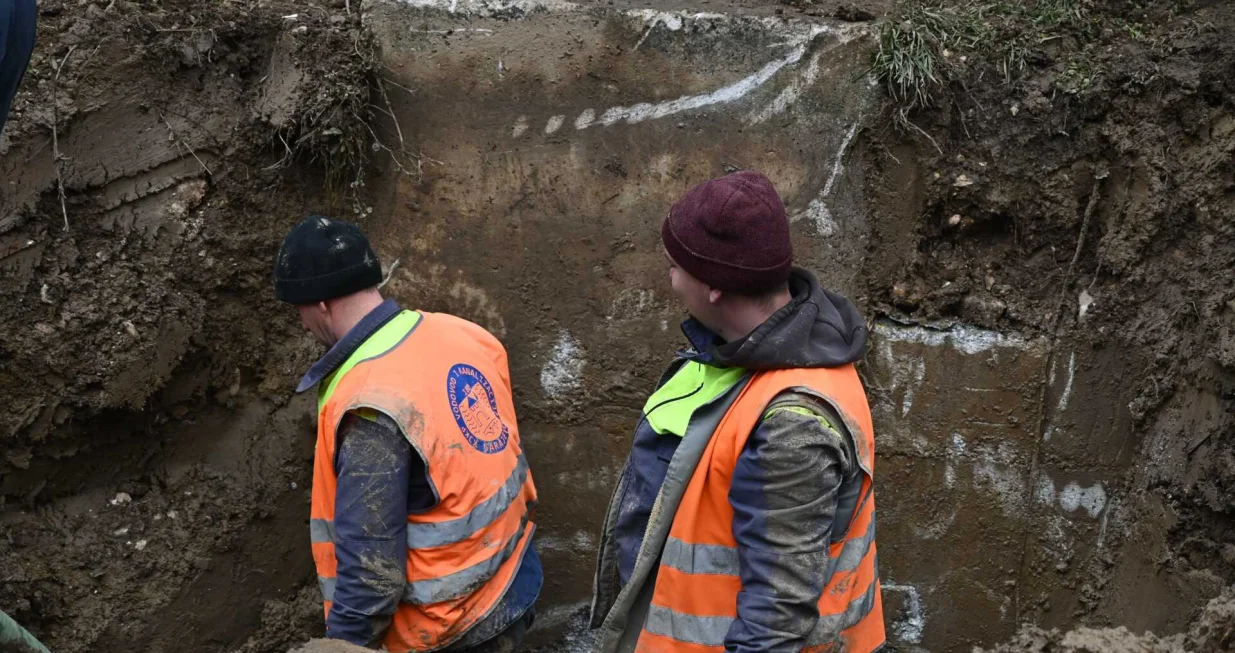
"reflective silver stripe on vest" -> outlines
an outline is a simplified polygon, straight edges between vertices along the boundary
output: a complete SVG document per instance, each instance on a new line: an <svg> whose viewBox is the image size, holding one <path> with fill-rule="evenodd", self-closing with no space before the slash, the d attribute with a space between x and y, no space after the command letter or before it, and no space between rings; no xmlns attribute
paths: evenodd
<svg viewBox="0 0 1235 653"><path fill-rule="evenodd" d="M463 517L445 522L407 524L407 542L409 548L427 549L456 543L464 540L491 524L502 516L521 492L528 476L528 464L525 457L520 454L515 468L502 487L492 496ZM332 520L310 519L311 543L335 542L338 537Z"/></svg>
<svg viewBox="0 0 1235 653"><path fill-rule="evenodd" d="M807 646L817 646L837 640L842 632L856 625L869 614L874 606L877 597L878 583L876 578L869 584L868 588L864 594L850 603L843 612L838 614L821 616L808 639Z"/></svg>
<svg viewBox="0 0 1235 653"><path fill-rule="evenodd" d="M502 565L513 555L527 528L528 516L524 515L518 530L501 550L489 558L459 571L443 576L409 583L404 593L403 601L417 605L426 605L438 603L470 594L475 591L496 575Z"/></svg>
<svg viewBox="0 0 1235 653"><path fill-rule="evenodd" d="M865 559L876 539L876 523L875 514L872 512L866 533L859 537L846 540L840 554L829 562L830 571L828 577L828 581L836 572L851 572L858 569L863 559Z"/></svg>
<svg viewBox="0 0 1235 653"><path fill-rule="evenodd" d="M650 608L644 627L646 631L680 641L714 647L723 646L725 638L735 618L718 616L699 616L676 612L665 607L653 604Z"/></svg>
<svg viewBox="0 0 1235 653"><path fill-rule="evenodd" d="M324 601L332 602L335 591L336 582L336 578L319 576L318 578L319 588L322 594Z"/></svg>
<svg viewBox="0 0 1235 653"><path fill-rule="evenodd" d="M665 607L652 604L644 627L648 632L680 641L710 647L723 647L734 618L719 616L700 616L677 612ZM807 639L806 646L817 646L837 640L843 631L856 625L870 612L874 605L878 583L873 581L864 594L850 603L842 613L820 617Z"/></svg>
<svg viewBox="0 0 1235 653"><path fill-rule="evenodd" d="M739 575L739 565L737 549L733 547L701 544L692 545L670 536L666 542L662 558L662 564L687 574Z"/></svg>
<svg viewBox="0 0 1235 653"><path fill-rule="evenodd" d="M466 515L452 520L434 523L419 523L409 524L407 528L407 546L412 549L428 549L461 542L498 520L521 493L528 474L528 464L524 455L520 453L515 467L502 486L494 495L479 504Z"/></svg>
<svg viewBox="0 0 1235 653"><path fill-rule="evenodd" d="M322 519L310 519L310 528L311 542L315 544L335 541L337 537L333 521Z"/></svg>
<svg viewBox="0 0 1235 653"><path fill-rule="evenodd" d="M661 564L687 574L702 574L740 576L740 569L737 548L720 545L704 544L692 545L670 536L666 542ZM830 571L826 580L830 581L832 575L838 572L850 572L856 570L868 553L876 538L876 521L872 515L867 531L863 536L845 541L840 554L829 562Z"/></svg>
<svg viewBox="0 0 1235 653"><path fill-rule="evenodd" d="M461 571L438 578L408 583L402 601L422 605L442 602L472 593L495 575L500 568L513 554L524 534L527 526L527 519L525 516L518 531L503 549L488 559ZM333 601L337 578L318 576L318 582L324 601ZM321 528L325 531L326 520L312 520L322 524Z"/></svg>

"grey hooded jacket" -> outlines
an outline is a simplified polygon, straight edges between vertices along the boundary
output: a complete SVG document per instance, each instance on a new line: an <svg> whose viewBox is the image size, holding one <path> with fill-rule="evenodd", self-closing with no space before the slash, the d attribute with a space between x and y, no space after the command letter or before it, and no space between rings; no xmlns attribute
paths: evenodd
<svg viewBox="0 0 1235 653"><path fill-rule="evenodd" d="M803 390L781 394L767 409L735 466L729 496L734 512L734 534L738 544L743 590L738 597L738 617L729 627L724 642L728 652L798 652L820 624L816 605L828 580L828 544L843 536L856 502L862 479L847 426L825 398ZM631 651L646 620L657 566L677 505L713 430L743 386L749 374L736 387L694 413L684 437L658 435L643 419L636 430L633 450L614 493L602 535L592 610L592 628L600 628L599 651ZM682 354L662 380L664 384L684 359L749 370L839 366L861 359L868 332L860 313L847 299L823 289L809 272L795 268L790 281L793 300L744 339L725 344L692 319L682 327L693 347Z"/></svg>

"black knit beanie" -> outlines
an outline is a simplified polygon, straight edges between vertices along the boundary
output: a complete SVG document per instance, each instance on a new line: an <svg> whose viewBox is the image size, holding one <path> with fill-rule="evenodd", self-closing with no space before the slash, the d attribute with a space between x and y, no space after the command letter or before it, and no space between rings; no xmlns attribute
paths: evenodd
<svg viewBox="0 0 1235 653"><path fill-rule="evenodd" d="M275 295L278 300L299 305L315 303L344 296L379 285L383 278L379 260L363 234L355 225L315 215L304 219L286 236L279 251L274 271Z"/></svg>

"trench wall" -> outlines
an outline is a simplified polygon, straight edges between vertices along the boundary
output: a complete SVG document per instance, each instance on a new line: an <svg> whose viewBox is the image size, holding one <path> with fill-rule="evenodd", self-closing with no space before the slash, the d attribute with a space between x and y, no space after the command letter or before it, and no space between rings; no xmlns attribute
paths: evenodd
<svg viewBox="0 0 1235 653"><path fill-rule="evenodd" d="M422 1L373 3L367 19L381 41L399 131L423 153L420 179L391 170L374 188L375 205L369 225L384 262L401 261L387 289L407 304L455 312L476 320L501 337L510 351L522 432L542 497L539 543L548 571L545 620L551 629L582 609L590 595L595 538L643 400L680 342L680 310L669 295L658 235L660 220L675 197L698 181L738 167L761 169L775 180L789 208L799 262L819 272L825 284L861 301L871 252L892 247L917 228L911 219L877 231L867 217L861 166L852 165L854 135L879 100L864 70L873 37L867 25L693 11L658 11L554 2ZM1021 618L1068 622L1082 589L1065 574L1102 554L1131 441L1119 414L1094 412L1085 386L1092 355L1041 339L956 325L911 325L879 320L864 369L878 428L881 563L892 639L906 649L957 650L1009 637Z"/></svg>
<svg viewBox="0 0 1235 653"><path fill-rule="evenodd" d="M867 310L874 335L862 370L877 423L881 564L890 635L901 650L957 651L1005 639L1025 620L1053 626L1098 619L1161 632L1178 629L1198 594L1218 592L1218 577L1163 572L1167 532L1178 519L1170 503L1136 491L1155 480L1141 463L1148 455L1161 470L1180 469L1225 422L1213 387L1188 387L1169 399L1148 438L1134 429L1132 415L1147 410L1135 391L1150 360L1087 339L986 331L967 324L909 324L879 317L868 293L891 286L920 243L920 171L907 147L896 187L872 188L863 174L883 98L865 74L875 27L718 2L650 9L625 2L370 0L362 12L382 51L380 149L401 142L420 155L416 174L392 164L353 189L361 204L329 210L363 223L392 275L386 290L408 306L468 316L500 337L509 350L522 434L542 497L537 540L548 571L538 631L541 642L568 630L563 650L583 650L578 618L589 597L596 534L643 401L681 340L657 232L669 204L694 183L736 168L759 168L774 179L789 208L799 262ZM269 267L282 232L309 211L327 210L319 178L292 176L266 124L254 135L249 122L316 90L281 48L317 41L323 25L348 24L345 2L330 11L277 16L272 26L218 36L157 75L118 38L81 50L81 85L59 88L66 209L57 201L55 156L48 148L48 54L0 166L7 184L0 195L5 342L0 350L0 386L9 404L0 421L6 444L0 478L7 546L0 598L59 650L284 650L320 625L304 543L311 430L307 398L287 402L295 379L319 353L284 308L269 302ZM866 201L878 195L904 210L872 211ZM258 156L239 145L260 139L275 150ZM140 80L134 88L89 80ZM59 228L62 209L72 217L72 231Z"/></svg>

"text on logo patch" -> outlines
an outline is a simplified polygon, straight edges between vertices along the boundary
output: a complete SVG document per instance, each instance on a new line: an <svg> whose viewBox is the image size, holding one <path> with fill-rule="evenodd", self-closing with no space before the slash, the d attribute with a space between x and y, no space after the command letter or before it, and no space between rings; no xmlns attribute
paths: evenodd
<svg viewBox="0 0 1235 653"><path fill-rule="evenodd" d="M494 454L505 450L509 437L509 429L500 418L492 386L482 373L470 364L456 364L449 370L447 385L448 395L452 413L463 435L474 448L485 454Z"/></svg>

